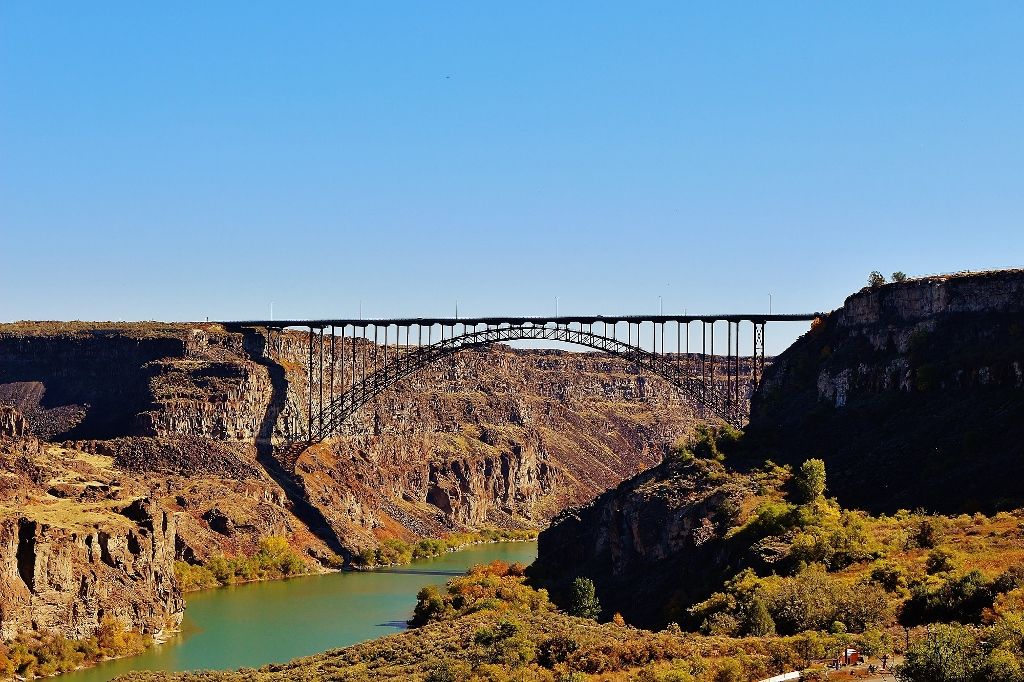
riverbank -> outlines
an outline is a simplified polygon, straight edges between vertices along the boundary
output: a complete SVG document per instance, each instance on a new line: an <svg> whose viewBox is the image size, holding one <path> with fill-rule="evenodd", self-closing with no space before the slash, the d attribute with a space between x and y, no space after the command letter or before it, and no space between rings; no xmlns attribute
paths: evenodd
<svg viewBox="0 0 1024 682"><path fill-rule="evenodd" d="M440 538L425 538L413 544L393 539L382 542L380 547L362 552L348 565L327 566L308 562L287 546L287 539L276 537L265 538L261 543L259 551L253 555L232 557L217 555L207 562L192 564L181 561L175 561L175 573L183 593L191 593L228 586L330 573L343 570L362 571L408 565L414 561L432 558L459 551L474 545L508 542L536 542L538 530L485 529L470 533L459 533Z"/></svg>
<svg viewBox="0 0 1024 682"><path fill-rule="evenodd" d="M190 563L175 560L174 566L176 579L182 592L192 592L229 585L280 579L323 572L311 570L312 565L304 559L292 548L285 537L271 536L260 540L258 551L251 555L226 556L222 554L215 555L205 563Z"/></svg>
<svg viewBox="0 0 1024 682"><path fill-rule="evenodd" d="M23 633L13 640L0 644L0 679L29 679L44 678L88 668L102 662L136 656L155 644L159 644L172 638L177 630L167 630L152 636L125 629L121 622L110 616L103 620L94 636L79 640L69 639L58 633L34 631Z"/></svg>
<svg viewBox="0 0 1024 682"><path fill-rule="evenodd" d="M368 549L356 556L351 567L354 570L373 570L378 568L407 565L413 561L441 556L446 553L458 551L474 545L504 542L535 542L540 532L534 529L488 529L467 533L455 533L442 538L425 538L411 544L396 539L386 540L376 549Z"/></svg>
<svg viewBox="0 0 1024 682"><path fill-rule="evenodd" d="M780 669L799 669L807 666L808 644L830 651L844 645L864 649L867 643L861 635L812 633L813 640L800 636L781 637L776 635L743 637L707 636L681 630L675 625L659 632L630 627L618 619L603 623L558 611L545 592L526 585L522 567L507 561L494 561L452 578L445 588L435 587L421 591L416 611L423 624L396 635L256 669L165 675L140 673L118 678L123 682L283 682L300 679L310 682L367 682L419 680L455 680L547 682L592 676L608 682L684 680L688 682L729 682L767 678Z"/></svg>
<svg viewBox="0 0 1024 682"><path fill-rule="evenodd" d="M149 670L172 672L202 669L227 670L282 662L362 642L405 630L405 621L412 615L417 593L426 585L441 585L453 576L463 574L470 566L498 560L528 564L536 557L536 543L527 542L480 543L430 559L417 560L408 565L356 571L337 571L288 579L237 585L191 593L180 635L164 644L156 644L136 657L101 663L94 667L59 677L62 682L103 682L132 671Z"/></svg>

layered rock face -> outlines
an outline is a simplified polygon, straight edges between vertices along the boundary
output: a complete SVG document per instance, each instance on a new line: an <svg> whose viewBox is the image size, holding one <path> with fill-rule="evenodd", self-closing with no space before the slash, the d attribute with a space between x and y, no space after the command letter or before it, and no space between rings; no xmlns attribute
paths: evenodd
<svg viewBox="0 0 1024 682"><path fill-rule="evenodd" d="M173 518L167 510L153 510L148 500L140 500L140 504L123 511L137 517L137 525L100 523L88 528L72 529L59 527L33 519L33 514L0 520L0 556L2 581L0 605L0 638L9 639L26 630L42 630L58 632L69 638L85 638L93 634L105 616L112 616L133 629L155 635L178 628L184 609L184 603L173 577L175 534Z"/></svg>
<svg viewBox="0 0 1024 682"><path fill-rule="evenodd" d="M147 497L123 495L119 485L108 480L101 458L75 457L63 451L49 452L44 445L23 433L26 422L13 408L0 409L0 425L14 423L17 428L0 430L0 457L4 473L0 484L3 500L3 513L0 517L0 639L9 639L26 630L51 630L75 639L91 636L105 616L114 617L135 630L157 635L179 625L185 605L173 576L177 527L173 514Z"/></svg>
<svg viewBox="0 0 1024 682"><path fill-rule="evenodd" d="M172 325L152 323L130 325L67 323L18 323L0 326L0 403L14 405L27 417L36 436L46 440L102 439L135 435L192 435L217 439L252 439L260 426L261 408L270 398L262 368L246 360L240 335L225 334L217 325Z"/></svg>
<svg viewBox="0 0 1024 682"><path fill-rule="evenodd" d="M859 292L774 360L753 400L750 446L753 457L769 456L780 462L797 463L809 457L822 457L829 468L831 492L846 506L886 512L919 506L942 512L990 511L1024 505L1024 489L1018 483L1024 473L1024 270L930 277Z"/></svg>
<svg viewBox="0 0 1024 682"><path fill-rule="evenodd" d="M308 395L339 393L353 374L352 351L360 364L384 350L367 341L339 343L332 386L308 385L309 349L306 334L252 331L232 334L215 325L18 325L0 326L0 401L23 406L34 431L85 452L112 458L115 466L146 486L160 502L186 514L179 533L179 556L203 557L213 550L244 550L268 527L300 535L303 524L326 541L309 540L308 549L318 553L331 549L346 554L389 537L409 538L484 525L537 525L569 504L577 504L660 460L667 445L693 427L695 415L670 386L618 359L597 354L512 349L504 346L460 352L405 379L354 416L338 436L282 466L272 445L308 420ZM229 519L213 529L208 518Z"/></svg>
<svg viewBox="0 0 1024 682"><path fill-rule="evenodd" d="M599 355L548 351L523 351L502 346L462 352L416 374L357 413L338 438L304 452L295 467L311 498L343 535L363 544L390 533L434 535L459 528L489 525L535 526L568 505L580 504L632 474L659 463L668 444L693 427L693 413L666 383L638 375L625 363Z"/></svg>

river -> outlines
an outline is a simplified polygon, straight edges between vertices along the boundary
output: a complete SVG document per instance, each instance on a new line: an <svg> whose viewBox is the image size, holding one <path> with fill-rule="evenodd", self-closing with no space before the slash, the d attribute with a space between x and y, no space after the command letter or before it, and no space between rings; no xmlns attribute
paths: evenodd
<svg viewBox="0 0 1024 682"><path fill-rule="evenodd" d="M344 572L220 588L186 595L188 603L181 634L139 656L102 663L95 667L58 677L61 682L103 682L131 670L155 670L174 671L255 667L345 646L404 630L404 621L411 616L417 591L426 584L441 584L475 564L499 560L531 563L536 557L536 542L514 542L476 545L432 559L417 561L410 565L363 572Z"/></svg>

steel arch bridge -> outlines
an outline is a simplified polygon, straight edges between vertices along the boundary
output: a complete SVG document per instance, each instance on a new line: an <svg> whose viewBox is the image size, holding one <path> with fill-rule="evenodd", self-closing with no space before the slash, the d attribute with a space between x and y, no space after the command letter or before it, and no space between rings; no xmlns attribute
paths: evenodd
<svg viewBox="0 0 1024 682"><path fill-rule="evenodd" d="M671 383L697 410L739 427L746 421L747 398L763 375L765 326L769 322L808 322L820 317L821 313L774 315L652 316L517 318L435 318L251 321L222 323L228 330L265 329L269 333L304 327L308 353L306 359L307 399L305 419L289 428L284 439L295 446L320 442L337 433L349 418L385 391L416 372L464 349L522 340L545 340L575 344L627 360L641 373L646 371ZM725 324L726 353L715 353L715 329ZM749 355L743 355L741 337L749 331ZM691 326L698 325L695 348L691 349Z"/></svg>

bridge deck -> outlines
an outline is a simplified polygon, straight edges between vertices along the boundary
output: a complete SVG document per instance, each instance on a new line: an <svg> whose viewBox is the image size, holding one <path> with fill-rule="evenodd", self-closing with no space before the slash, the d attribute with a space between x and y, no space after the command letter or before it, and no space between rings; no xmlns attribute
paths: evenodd
<svg viewBox="0 0 1024 682"><path fill-rule="evenodd" d="M556 324L565 325L569 324L622 323L685 323L700 322L711 323L720 321L765 323L770 322L791 322L812 321L828 313L769 314L751 313L747 314L658 315L589 316L585 315L538 317L470 317L426 318L300 319L268 320L224 321L220 323L229 328L258 327L281 329L291 327L303 327L317 329L348 326L355 327L415 326L492 325L509 324L516 325L533 324L537 325Z"/></svg>

